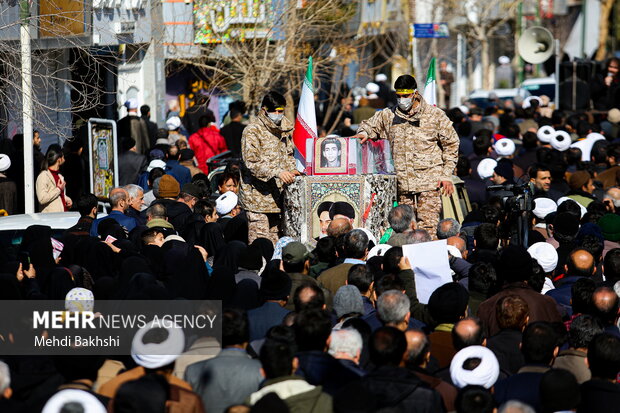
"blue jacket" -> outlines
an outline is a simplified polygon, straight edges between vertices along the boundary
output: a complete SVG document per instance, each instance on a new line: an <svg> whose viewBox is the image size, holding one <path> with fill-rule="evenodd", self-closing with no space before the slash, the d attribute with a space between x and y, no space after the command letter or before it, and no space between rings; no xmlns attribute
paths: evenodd
<svg viewBox="0 0 620 413"><path fill-rule="evenodd" d="M166 173L172 176L179 182L180 186L182 186L186 183L191 183L191 172L187 167L180 165L178 161L172 160L166 161L167 168Z"/></svg>
<svg viewBox="0 0 620 413"><path fill-rule="evenodd" d="M321 385L324 391L332 395L336 393L340 388L353 381L359 379L359 374L346 367L333 357L325 352L317 351L304 351L295 354L299 361L298 369L294 374L304 377L309 384L316 385Z"/></svg>
<svg viewBox="0 0 620 413"><path fill-rule="evenodd" d="M265 302L261 307L248 311L249 330L250 336L250 342L259 339L264 338L269 329L274 326L281 324L284 318L290 311L282 307L278 303L272 302Z"/></svg>
<svg viewBox="0 0 620 413"><path fill-rule="evenodd" d="M105 219L111 218L115 220L129 232L135 228L138 225L136 220L133 218L128 216L121 212L116 210L112 210L106 217L95 219L92 224L90 231L90 235L94 237L98 237L98 233L97 231L99 223L100 222Z"/></svg>
<svg viewBox="0 0 620 413"><path fill-rule="evenodd" d="M546 294L554 299L566 312L569 317L572 316L572 307L570 302L572 297L572 287L574 283L582 277L580 276L573 276L569 277L566 277L560 280L556 284L556 288L548 291Z"/></svg>
<svg viewBox="0 0 620 413"><path fill-rule="evenodd" d="M532 406L537 412L541 412L540 395L539 387L543 374L550 369L549 366L533 365L526 365L520 369L518 373L503 380L498 381L495 385L494 396L498 406L510 400L517 400Z"/></svg>

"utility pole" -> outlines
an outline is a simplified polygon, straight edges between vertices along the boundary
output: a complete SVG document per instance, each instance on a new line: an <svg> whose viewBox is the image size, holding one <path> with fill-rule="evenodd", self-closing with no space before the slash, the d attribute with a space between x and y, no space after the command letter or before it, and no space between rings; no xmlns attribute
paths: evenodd
<svg viewBox="0 0 620 413"><path fill-rule="evenodd" d="M33 145L32 140L33 136L32 113L32 84L31 59L30 9L29 0L20 0L20 28L21 62L22 96L23 139L24 141L24 181L25 203L25 213L34 213L34 190Z"/></svg>

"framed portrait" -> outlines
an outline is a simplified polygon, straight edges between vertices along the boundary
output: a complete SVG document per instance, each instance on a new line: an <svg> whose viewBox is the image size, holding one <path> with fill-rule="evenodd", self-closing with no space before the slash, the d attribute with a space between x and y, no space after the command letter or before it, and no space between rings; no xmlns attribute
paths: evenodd
<svg viewBox="0 0 620 413"><path fill-rule="evenodd" d="M329 136L316 140L314 150L314 175L327 175L348 174L348 155L349 151L348 142L348 138Z"/></svg>
<svg viewBox="0 0 620 413"><path fill-rule="evenodd" d="M117 159L118 159L117 139L116 122L106 119L91 118L88 122L89 145L90 161L90 191L100 199L104 199L108 197L111 190L118 185L119 176Z"/></svg>

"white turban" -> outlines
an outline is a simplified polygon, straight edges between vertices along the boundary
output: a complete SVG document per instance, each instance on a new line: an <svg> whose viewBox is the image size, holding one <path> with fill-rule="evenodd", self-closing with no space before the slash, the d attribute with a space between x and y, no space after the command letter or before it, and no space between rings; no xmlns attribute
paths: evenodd
<svg viewBox="0 0 620 413"><path fill-rule="evenodd" d="M486 159L481 160L477 167L477 172L479 176L483 179L490 178L493 174L494 169L497 165L497 161L493 159L489 158L484 158Z"/></svg>
<svg viewBox="0 0 620 413"><path fill-rule="evenodd" d="M500 64L505 65L510 63L510 58L506 56L500 56L498 60Z"/></svg>
<svg viewBox="0 0 620 413"><path fill-rule="evenodd" d="M550 143L552 139L555 135L556 133L555 129L551 126L547 125L540 127L537 132L537 136L540 141L544 143Z"/></svg>
<svg viewBox="0 0 620 413"><path fill-rule="evenodd" d="M369 259L376 256L384 256L385 254L392 246L387 244L379 244L377 245L376 245L370 250L368 254L367 259Z"/></svg>
<svg viewBox="0 0 620 413"><path fill-rule="evenodd" d="M186 242L185 239L178 235L174 234L170 234L164 238L164 243L168 242L169 241L175 241Z"/></svg>
<svg viewBox="0 0 620 413"><path fill-rule="evenodd" d="M543 106L543 102L541 98L537 96L529 96L523 100L522 107L524 109L531 107L531 103L533 100L537 100L539 102L539 106Z"/></svg>
<svg viewBox="0 0 620 413"><path fill-rule="evenodd" d="M75 403L80 404L83 408L84 413L106 413L106 409L102 403L93 395L83 390L70 389L66 389L58 392L49 399L43 408L42 413L59 413L67 403Z"/></svg>
<svg viewBox="0 0 620 413"><path fill-rule="evenodd" d="M229 191L219 196L216 200L216 210L219 215L223 216L229 214L235 207L238 203L238 196L233 191Z"/></svg>
<svg viewBox="0 0 620 413"><path fill-rule="evenodd" d="M153 320L146 326L138 330L132 341L131 355L134 361L140 366L151 369L156 369L174 362L184 350L185 340L183 330L176 325L170 326L171 321L161 322L157 322ZM146 333L155 328L165 328L168 333L168 337L160 343L151 343L145 344L142 339Z"/></svg>
<svg viewBox="0 0 620 413"><path fill-rule="evenodd" d="M450 375L455 387L462 388L468 385L480 385L488 389L492 387L498 379L500 370L498 360L492 351L485 347L476 345L466 347L459 351L454 357L450 365ZM481 362L478 366L471 370L463 369L463 363L470 358L480 358Z"/></svg>
<svg viewBox="0 0 620 413"><path fill-rule="evenodd" d="M166 125L169 131L170 130L175 130L181 127L181 120L180 118L176 116L172 116L166 121Z"/></svg>
<svg viewBox="0 0 620 413"><path fill-rule="evenodd" d="M564 202L568 200L570 200L576 202L578 206L579 204L581 215L582 218L587 212L587 209L582 205L578 202L577 202L572 199L568 197L562 197L557 200L557 205L559 206Z"/></svg>
<svg viewBox="0 0 620 413"><path fill-rule="evenodd" d="M93 292L87 289L77 287L70 290L67 294L65 298L65 310L73 312L90 311L94 311L94 297Z"/></svg>
<svg viewBox="0 0 620 413"><path fill-rule="evenodd" d="M565 131L556 131L555 135L552 138L550 143L553 148L559 151L566 151L571 145L572 141L570 135Z"/></svg>
<svg viewBox="0 0 620 413"><path fill-rule="evenodd" d="M601 140L606 140L601 134L597 133L591 133L587 135L586 139L581 140L576 142L571 145L572 148L578 148L582 151L582 156L581 160L585 162L590 161L591 153L592 148L595 142Z"/></svg>
<svg viewBox="0 0 620 413"><path fill-rule="evenodd" d="M373 82L369 82L365 87L368 93L371 94L375 94L379 92L380 88L377 84Z"/></svg>
<svg viewBox="0 0 620 413"><path fill-rule="evenodd" d="M546 242L536 242L526 250L531 256L532 258L536 260L546 273L550 273L556 268L558 261L558 255L556 249L550 244Z"/></svg>
<svg viewBox="0 0 620 413"><path fill-rule="evenodd" d="M9 169L11 165L11 161L8 155L4 154L0 154L0 172L3 172Z"/></svg>
<svg viewBox="0 0 620 413"><path fill-rule="evenodd" d="M535 207L533 212L536 217L540 219L545 219L546 216L551 213L557 211L557 207L556 203L552 200L548 198L535 198L534 201Z"/></svg>
<svg viewBox="0 0 620 413"><path fill-rule="evenodd" d="M505 138L497 140L494 146L496 153L500 156L510 156L514 154L516 148L514 143L511 139Z"/></svg>
<svg viewBox="0 0 620 413"><path fill-rule="evenodd" d="M388 78L386 74L380 73L375 76L375 81L378 82L384 82L388 80Z"/></svg>
<svg viewBox="0 0 620 413"><path fill-rule="evenodd" d="M356 228L364 232L367 236L369 240L369 244L371 241L375 245L379 244L378 243L376 238L372 233L371 231L365 228Z"/></svg>
<svg viewBox="0 0 620 413"><path fill-rule="evenodd" d="M133 98L131 98L127 100L124 105L129 109L138 109L138 103L137 99Z"/></svg>
<svg viewBox="0 0 620 413"><path fill-rule="evenodd" d="M613 289L620 298L620 281L617 281L614 285ZM620 323L620 321L616 322L619 323Z"/></svg>
<svg viewBox="0 0 620 413"><path fill-rule="evenodd" d="M469 114L469 109L468 107L464 105L461 105L457 107L466 115Z"/></svg>

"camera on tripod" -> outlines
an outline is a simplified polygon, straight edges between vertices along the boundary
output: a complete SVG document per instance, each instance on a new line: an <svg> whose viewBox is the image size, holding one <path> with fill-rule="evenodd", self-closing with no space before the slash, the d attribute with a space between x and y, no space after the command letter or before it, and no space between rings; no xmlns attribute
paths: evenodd
<svg viewBox="0 0 620 413"><path fill-rule="evenodd" d="M495 185L488 186L486 191L501 191L510 193L513 195L501 196L503 206L507 214L507 223L510 228L510 233L516 235L515 244L527 247L529 235L529 212L534 209L533 198L534 187L532 183L529 182L521 184Z"/></svg>
<svg viewBox="0 0 620 413"><path fill-rule="evenodd" d="M502 196L502 203L507 213L514 212L528 212L534 210L533 201L533 185L529 182L521 184L493 185L486 188L487 191L502 191L511 192L513 196Z"/></svg>

